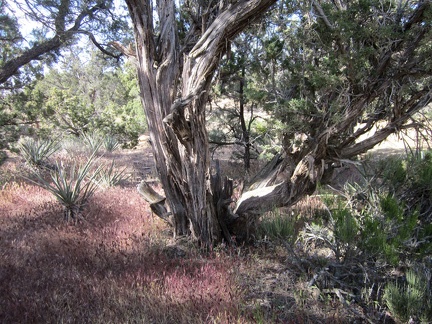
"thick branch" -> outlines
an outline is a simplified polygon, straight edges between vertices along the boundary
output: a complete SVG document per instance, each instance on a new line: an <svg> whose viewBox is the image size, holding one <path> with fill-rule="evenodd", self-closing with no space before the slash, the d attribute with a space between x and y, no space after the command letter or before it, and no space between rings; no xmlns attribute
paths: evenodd
<svg viewBox="0 0 432 324"><path fill-rule="evenodd" d="M82 30L77 31L77 33L78 33L87 35L94 45L103 53L118 60L119 60L124 53L123 52L119 52L122 54L115 54L107 50L99 43L91 32ZM114 45L113 47L117 49Z"/></svg>
<svg viewBox="0 0 432 324"><path fill-rule="evenodd" d="M41 43L36 45L25 51L20 55L6 62L0 70L0 84L4 83L11 77L17 73L20 68L34 60L38 59L43 55L58 49L70 40L78 32L81 25L85 18L92 15L99 10L104 9L103 5L98 5L85 10L79 14L75 20L74 25L69 29L65 31L64 28L67 10L61 10L56 20L55 25L57 29L54 37ZM66 4L63 3L62 6Z"/></svg>

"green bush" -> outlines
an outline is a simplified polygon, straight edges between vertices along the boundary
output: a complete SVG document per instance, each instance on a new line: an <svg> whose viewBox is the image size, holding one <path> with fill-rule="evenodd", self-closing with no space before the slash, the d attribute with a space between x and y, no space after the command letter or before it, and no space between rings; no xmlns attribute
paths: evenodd
<svg viewBox="0 0 432 324"><path fill-rule="evenodd" d="M314 241L323 243L334 252L336 259L340 261L361 257L365 260L386 262L391 265L396 265L401 261L401 257L405 259L415 253L412 246L412 240L416 233L418 217L418 212L407 211L403 202L399 202L396 197L375 192L371 186L368 190L364 186L350 185L345 188L344 196L326 195L325 201L329 215L324 217L316 223L306 226L300 237L309 243Z"/></svg>
<svg viewBox="0 0 432 324"><path fill-rule="evenodd" d="M383 298L392 315L402 322L408 322L410 319L415 320L419 320L423 323L430 323L432 320L432 293L430 285L430 272L429 277L424 273L429 271L424 269L416 272L412 270L407 271L406 276L406 283L402 284L394 283L387 284Z"/></svg>
<svg viewBox="0 0 432 324"><path fill-rule="evenodd" d="M274 240L295 241L295 226L296 220L289 216L285 215L278 211L274 211L269 213L262 219L259 227L259 231L262 237L266 237Z"/></svg>
<svg viewBox="0 0 432 324"><path fill-rule="evenodd" d="M328 208L329 215L325 221L320 222L320 221L309 224L306 224L305 229L300 234L305 243L319 242L324 244L328 248L332 250L337 260L342 261L353 255L357 247L359 227L358 221L350 209L349 209L339 204L334 208Z"/></svg>

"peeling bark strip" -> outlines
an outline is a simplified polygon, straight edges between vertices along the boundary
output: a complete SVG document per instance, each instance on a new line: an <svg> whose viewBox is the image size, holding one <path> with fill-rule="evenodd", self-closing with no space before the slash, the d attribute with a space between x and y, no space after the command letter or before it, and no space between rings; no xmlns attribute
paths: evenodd
<svg viewBox="0 0 432 324"><path fill-rule="evenodd" d="M163 219L169 224L173 227L174 224L171 218L171 213L169 213L165 205L166 198L157 193L149 184L144 181L141 181L137 188L138 191L149 204L152 211L154 213Z"/></svg>
<svg viewBox="0 0 432 324"><path fill-rule="evenodd" d="M156 165L164 189L169 210L172 214L176 235L184 235L191 234L205 246L209 246L224 239L230 241L230 235L225 222L233 216L227 216L229 196L233 191L229 179L221 180L213 179L213 189L211 183L210 156L205 120L205 109L212 77L226 49L226 45L229 40L268 10L275 0L245 0L230 4L218 1L211 1L201 8L199 2L190 4L196 12L208 12L191 23L189 34L182 41L178 36L174 0L157 0L153 9L151 0L125 0L127 4L134 27L136 55L142 100L147 117ZM158 25L156 28L153 18L155 11L158 17Z"/></svg>

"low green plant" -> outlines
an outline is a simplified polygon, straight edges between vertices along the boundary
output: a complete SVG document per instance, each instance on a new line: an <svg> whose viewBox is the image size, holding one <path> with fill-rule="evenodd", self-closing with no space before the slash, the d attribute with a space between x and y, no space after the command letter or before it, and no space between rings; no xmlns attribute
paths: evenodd
<svg viewBox="0 0 432 324"><path fill-rule="evenodd" d="M98 177L103 166L98 167L92 172L92 166L94 162L95 154L94 152L84 165L79 165L75 163L69 167L57 162L55 170L50 172L50 181L45 180L42 174L38 172L33 172L37 179L36 181L31 180L38 185L52 193L64 208L64 214L66 221L77 218L90 197L94 194L98 187Z"/></svg>
<svg viewBox="0 0 432 324"><path fill-rule="evenodd" d="M397 200L397 198L389 194L385 195L376 191L372 188L366 189L356 185L348 185L342 195L338 196L326 195L325 203L327 207L328 215L323 219L318 220L314 223L306 224L305 229L301 233L301 237L306 243L321 242L333 251L337 260L343 261L360 255L364 258L371 260L379 260L391 265L396 265L408 256L415 252L411 243L416 241L415 236L418 223L418 212L407 210L404 203Z"/></svg>
<svg viewBox="0 0 432 324"><path fill-rule="evenodd" d="M109 135L107 135L103 137L103 145L106 151L108 152L112 152L119 148L120 147L120 143L115 136Z"/></svg>
<svg viewBox="0 0 432 324"><path fill-rule="evenodd" d="M432 320L432 291L430 285L430 270L423 269L416 271L409 269L406 274L406 283L402 284L394 283L387 284L383 297L384 300L392 315L402 322L407 322L410 320L419 320L423 323L430 323ZM429 272L429 276L425 274Z"/></svg>
<svg viewBox="0 0 432 324"><path fill-rule="evenodd" d="M91 131L93 132L81 132L80 134L80 138L81 136L83 142L91 152L97 152L104 143L104 138L100 133L96 131Z"/></svg>
<svg viewBox="0 0 432 324"><path fill-rule="evenodd" d="M321 211L319 215L319 218L309 224L306 224L304 230L300 233L300 237L305 243L310 244L316 242L323 244L332 251L338 261L342 261L353 256L356 250L359 236L360 226L359 216L353 208L351 208L347 196L340 196L324 192L322 196L326 207L325 214Z"/></svg>
<svg viewBox="0 0 432 324"><path fill-rule="evenodd" d="M98 182L100 186L105 188L112 187L117 185L123 181L128 180L129 176L125 174L125 172L126 168L125 168L120 171L116 170L116 166L114 161L112 161L112 162L108 167L104 168L101 169L98 176Z"/></svg>
<svg viewBox="0 0 432 324"><path fill-rule="evenodd" d="M266 237L277 240L281 239L285 241L295 241L295 224L296 220L289 216L281 213L280 211L273 211L263 218L260 224L260 228L261 236Z"/></svg>
<svg viewBox="0 0 432 324"><path fill-rule="evenodd" d="M50 139L40 140L36 140L31 138L27 138L18 143L18 148L21 155L26 161L28 163L33 166L42 166L45 161L54 153L61 147L58 141Z"/></svg>
<svg viewBox="0 0 432 324"><path fill-rule="evenodd" d="M0 167L7 158L7 154L3 151L0 150Z"/></svg>

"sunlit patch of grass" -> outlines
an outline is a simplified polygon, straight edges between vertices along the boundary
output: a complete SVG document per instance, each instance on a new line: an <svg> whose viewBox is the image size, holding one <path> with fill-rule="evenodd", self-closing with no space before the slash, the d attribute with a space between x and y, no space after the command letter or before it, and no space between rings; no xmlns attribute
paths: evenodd
<svg viewBox="0 0 432 324"><path fill-rule="evenodd" d="M54 201L54 198L47 192L41 188L35 185L25 183L11 182L4 185L0 190L0 215L5 216L13 216L30 212L35 207Z"/></svg>

